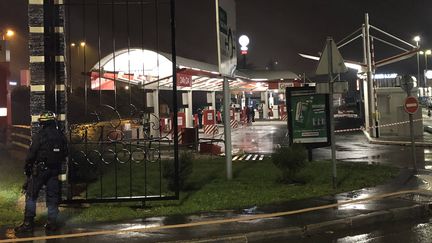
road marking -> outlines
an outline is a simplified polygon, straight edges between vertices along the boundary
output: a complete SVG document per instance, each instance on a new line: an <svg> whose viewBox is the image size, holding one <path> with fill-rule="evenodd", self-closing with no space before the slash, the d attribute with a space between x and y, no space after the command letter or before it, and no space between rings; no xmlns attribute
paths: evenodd
<svg viewBox="0 0 432 243"><path fill-rule="evenodd" d="M197 226L210 225L229 223L269 218L286 216L332 208L334 208L349 204L364 202L396 196L399 196L405 194L410 194L424 192L425 190L416 189L382 194L364 198L339 202L339 203L330 204L314 207L295 210L265 214L246 216L242 216L235 218L222 219L196 222L181 224L157 226L153 227L144 226L143 228L124 229L112 230L106 230L86 232L65 234L61 235L54 235L33 237L23 238L19 238L0 240L0 243L6 243L30 241L73 238L106 235L108 235L131 232L153 232L157 230L170 229L175 229L188 228Z"/></svg>
<svg viewBox="0 0 432 243"><path fill-rule="evenodd" d="M261 155L259 159L260 161L263 160L264 156L265 155Z"/></svg>
<svg viewBox="0 0 432 243"><path fill-rule="evenodd" d="M247 156L245 155L244 155L240 157L239 160L241 161Z"/></svg>
<svg viewBox="0 0 432 243"><path fill-rule="evenodd" d="M232 160L234 161L238 159L239 156L235 156Z"/></svg>
<svg viewBox="0 0 432 243"><path fill-rule="evenodd" d="M258 154L255 154L255 155L252 159L254 162L258 156Z"/></svg>
<svg viewBox="0 0 432 243"><path fill-rule="evenodd" d="M249 154L246 158L247 159L244 159L248 161L252 155L253 154Z"/></svg>

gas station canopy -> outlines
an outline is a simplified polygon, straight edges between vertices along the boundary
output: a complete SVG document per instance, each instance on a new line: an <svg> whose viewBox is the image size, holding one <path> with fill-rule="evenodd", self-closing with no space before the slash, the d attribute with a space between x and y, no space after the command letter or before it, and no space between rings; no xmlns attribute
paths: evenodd
<svg viewBox="0 0 432 243"><path fill-rule="evenodd" d="M124 49L118 51L103 58L91 69L91 88L94 90L110 90L114 89L114 81L118 82L122 82L128 85L138 85L143 86L148 89L161 89L172 90L172 69L171 54L142 49ZM181 57L176 57L177 63L178 73L189 76L192 80L191 85L186 87L178 86L178 90L209 91L222 91L222 86L223 78L218 71L218 66ZM281 82L300 82L299 77L295 74L289 71L276 71L264 70L260 71L252 70L237 70L234 74L234 78L230 82L230 89L233 91L265 91L269 89L269 85Z"/></svg>

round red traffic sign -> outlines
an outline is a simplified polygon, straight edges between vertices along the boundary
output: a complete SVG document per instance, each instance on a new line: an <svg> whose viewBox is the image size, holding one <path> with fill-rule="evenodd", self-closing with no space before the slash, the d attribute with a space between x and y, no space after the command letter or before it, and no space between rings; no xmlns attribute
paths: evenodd
<svg viewBox="0 0 432 243"><path fill-rule="evenodd" d="M412 114L416 113L419 107L419 103L417 98L413 96L409 96L405 98L404 108L407 113Z"/></svg>

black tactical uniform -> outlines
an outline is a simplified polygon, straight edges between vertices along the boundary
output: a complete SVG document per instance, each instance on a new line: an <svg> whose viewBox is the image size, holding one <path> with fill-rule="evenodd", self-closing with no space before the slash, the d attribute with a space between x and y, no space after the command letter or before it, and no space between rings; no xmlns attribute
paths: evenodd
<svg viewBox="0 0 432 243"><path fill-rule="evenodd" d="M26 203L24 217L24 223L14 229L17 232L31 232L33 229L33 220L36 214L36 203L39 192L44 185L46 186L46 205L48 209L48 221L45 226L47 230L56 230L56 221L58 213L58 208L60 185L58 177L61 169L61 164L64 160L67 154L67 142L65 137L62 132L57 129L54 112L43 112L39 118L39 122L42 127L41 130L32 137L32 143L26 159L25 172L27 178L27 182L23 189L26 193Z"/></svg>

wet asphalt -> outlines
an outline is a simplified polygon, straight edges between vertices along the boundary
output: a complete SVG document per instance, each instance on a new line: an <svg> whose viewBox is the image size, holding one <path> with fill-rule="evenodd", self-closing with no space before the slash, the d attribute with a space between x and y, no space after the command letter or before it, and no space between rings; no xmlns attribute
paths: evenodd
<svg viewBox="0 0 432 243"><path fill-rule="evenodd" d="M371 144L362 131L349 132L337 133L335 137L336 141L336 157L338 161L353 162L366 162L372 164L384 164L402 168L413 168L411 146L389 145ZM250 126L246 126L240 129L236 129L232 132L233 154L239 154L243 153L250 154L271 154L277 146L288 143L287 130L286 122L278 121L267 122L259 121ZM416 149L416 159L418 168L432 168L432 148L418 146ZM361 124L360 120L356 119L336 119L335 130L353 128L359 128ZM317 148L312 150L313 159L324 160L331 160L331 151L329 146L323 148ZM425 141L432 141L432 133L424 132L423 136Z"/></svg>
<svg viewBox="0 0 432 243"><path fill-rule="evenodd" d="M403 243L430 243L432 240L432 219L425 219L421 220L410 220L400 221L395 224L393 223L374 224L364 228L347 231L327 231L315 235L292 238L277 238L267 242L287 242L310 243L357 243L394 243L398 242Z"/></svg>

